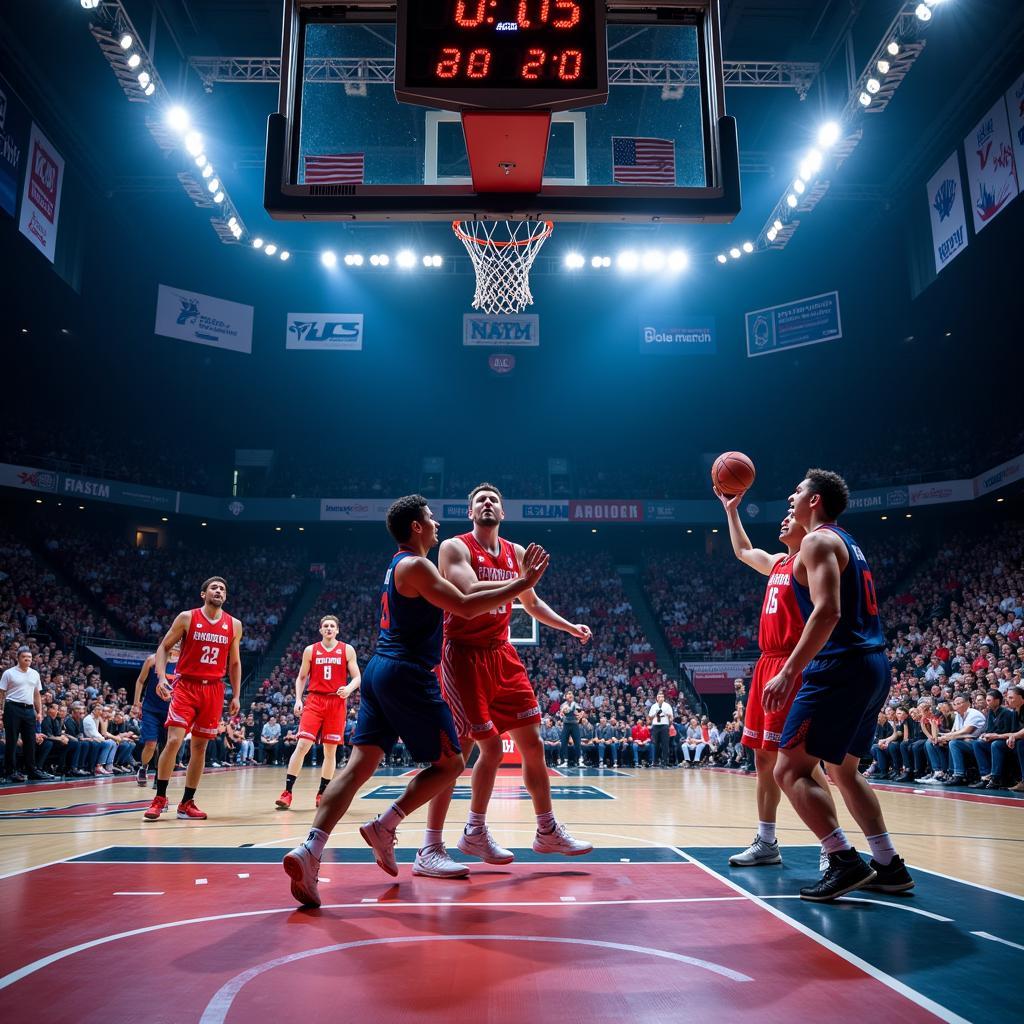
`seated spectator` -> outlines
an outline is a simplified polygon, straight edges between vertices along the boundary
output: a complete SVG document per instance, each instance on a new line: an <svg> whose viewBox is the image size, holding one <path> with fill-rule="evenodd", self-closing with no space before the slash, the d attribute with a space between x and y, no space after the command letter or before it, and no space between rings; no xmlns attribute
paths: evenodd
<svg viewBox="0 0 1024 1024"><path fill-rule="evenodd" d="M971 707L966 697L961 693L954 698L953 705L955 714L952 732L940 737L938 743L948 745L952 766L952 774L942 781L944 785L958 786L966 784L965 756L973 756L971 741L982 734L986 721L985 716L975 708Z"/></svg>
<svg viewBox="0 0 1024 1024"><path fill-rule="evenodd" d="M982 777L970 787L976 789L1001 789L1005 787L1003 768L1009 737L1021 727L1020 712L1024 690L1012 688L1007 692L1008 706L1003 706L1003 694L997 689L991 689L986 696L988 707L983 734L971 742L971 747Z"/></svg>
<svg viewBox="0 0 1024 1024"><path fill-rule="evenodd" d="M262 746L265 753L265 764L281 765L279 747L281 736L281 727L275 715L271 715L262 729L261 740Z"/></svg>
<svg viewBox="0 0 1024 1024"><path fill-rule="evenodd" d="M90 713L82 719L82 723L85 739L98 747L99 752L94 763L93 774L106 776L116 774L113 769L113 763L117 747L116 742L105 735L104 706L102 700L95 700L91 708Z"/></svg>
<svg viewBox="0 0 1024 1024"><path fill-rule="evenodd" d="M691 716L685 734L682 750L684 765L687 769L691 769L700 763L707 748L707 744L704 739L699 720L696 716Z"/></svg>
<svg viewBox="0 0 1024 1024"><path fill-rule="evenodd" d="M542 721L541 732L541 738L545 753L545 762L550 768L557 765L560 746L560 731L554 724L550 715L545 715Z"/></svg>

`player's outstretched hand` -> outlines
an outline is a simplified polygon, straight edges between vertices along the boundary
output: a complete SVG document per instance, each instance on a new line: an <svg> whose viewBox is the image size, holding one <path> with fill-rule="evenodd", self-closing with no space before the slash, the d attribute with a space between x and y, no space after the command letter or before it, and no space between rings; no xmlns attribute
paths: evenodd
<svg viewBox="0 0 1024 1024"><path fill-rule="evenodd" d="M169 701L172 694L171 688L166 680L159 680L156 689L156 693L159 698L165 701Z"/></svg>
<svg viewBox="0 0 1024 1024"><path fill-rule="evenodd" d="M721 502L727 512L737 509L745 491L742 491L735 495L727 495L720 491L717 487L713 487L714 492Z"/></svg>
<svg viewBox="0 0 1024 1024"><path fill-rule="evenodd" d="M539 544L531 543L525 551L522 566L522 574L529 582L531 589L537 583L547 569L550 559L548 554Z"/></svg>
<svg viewBox="0 0 1024 1024"><path fill-rule="evenodd" d="M592 631L588 625L581 623L573 624L569 632L573 636L581 642L581 645L586 645L592 637Z"/></svg>

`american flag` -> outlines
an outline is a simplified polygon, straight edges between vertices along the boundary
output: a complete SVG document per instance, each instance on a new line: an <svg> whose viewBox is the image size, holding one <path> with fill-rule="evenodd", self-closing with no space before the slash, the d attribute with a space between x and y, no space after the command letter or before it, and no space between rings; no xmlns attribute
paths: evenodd
<svg viewBox="0 0 1024 1024"><path fill-rule="evenodd" d="M364 177L364 152L354 153L314 155L307 155L304 160L304 184L362 184Z"/></svg>
<svg viewBox="0 0 1024 1024"><path fill-rule="evenodd" d="M675 141L670 139L621 137L613 137L613 179L614 183L661 185L671 186L676 184L675 163Z"/></svg>

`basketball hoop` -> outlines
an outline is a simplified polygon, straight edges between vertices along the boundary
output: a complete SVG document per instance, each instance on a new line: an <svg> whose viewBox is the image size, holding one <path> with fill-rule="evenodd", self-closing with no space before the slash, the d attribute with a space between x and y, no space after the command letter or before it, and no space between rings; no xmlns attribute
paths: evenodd
<svg viewBox="0 0 1024 1024"><path fill-rule="evenodd" d="M472 306L487 313L508 315L518 313L533 303L529 282L529 271L541 247L553 230L552 221L453 221L453 232L463 243L473 263L476 274L476 289Z"/></svg>

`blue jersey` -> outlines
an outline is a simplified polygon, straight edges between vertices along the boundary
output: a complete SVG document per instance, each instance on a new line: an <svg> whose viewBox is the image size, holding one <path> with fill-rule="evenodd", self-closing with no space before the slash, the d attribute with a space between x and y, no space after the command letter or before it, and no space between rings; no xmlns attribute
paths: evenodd
<svg viewBox="0 0 1024 1024"><path fill-rule="evenodd" d="M840 579L840 618L828 640L817 656L822 658L854 652L867 653L885 649L885 639L882 623L879 616L877 596L872 574L862 551L850 535L843 529L834 524L827 524L818 528L832 530L844 543L848 552L848 565L842 572ZM806 620L814 609L808 587L799 583L794 573L791 586Z"/></svg>
<svg viewBox="0 0 1024 1024"><path fill-rule="evenodd" d="M163 700L157 695L156 690L158 680L155 667L150 670L144 685L142 704L143 708L165 714L168 707L168 701ZM169 681L171 676L175 673L176 663L169 661L166 671Z"/></svg>
<svg viewBox="0 0 1024 1024"><path fill-rule="evenodd" d="M443 629L443 611L421 597L411 598L403 596L394 585L394 573L400 561L415 554L401 549L393 558L386 574L381 592L380 630L375 653L390 658L413 663L431 671L439 664Z"/></svg>

